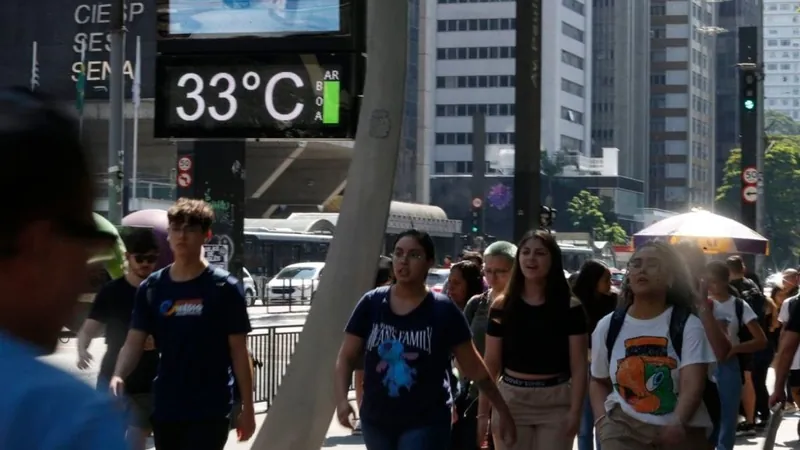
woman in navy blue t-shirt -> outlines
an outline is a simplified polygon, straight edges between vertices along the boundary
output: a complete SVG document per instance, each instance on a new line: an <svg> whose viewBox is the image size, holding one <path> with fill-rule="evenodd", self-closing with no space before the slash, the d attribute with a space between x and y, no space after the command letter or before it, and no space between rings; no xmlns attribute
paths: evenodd
<svg viewBox="0 0 800 450"><path fill-rule="evenodd" d="M463 374L473 380L496 408L500 424L498 436L512 444L516 439L516 430L507 407L472 342L470 330L464 316L455 304L446 297L429 291L425 285L426 275L435 262L434 242L425 232L410 230L399 235L393 250L393 269L396 282L390 287L381 287L366 293L354 310L346 328L336 367L337 418L343 426L352 427L354 412L347 398L354 363L364 356L364 393L360 412L362 430L367 450L447 450L450 443L452 397L450 387L451 356L455 356Z"/></svg>

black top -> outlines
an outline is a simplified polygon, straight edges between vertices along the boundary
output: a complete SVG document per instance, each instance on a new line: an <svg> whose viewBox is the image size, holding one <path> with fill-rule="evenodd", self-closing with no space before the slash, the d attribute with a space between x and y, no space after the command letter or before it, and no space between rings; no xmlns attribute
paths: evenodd
<svg viewBox="0 0 800 450"><path fill-rule="evenodd" d="M103 286L96 296L91 310L89 314L89 318L104 324L106 328L106 338L107 350L101 363L100 376L108 380L112 376L120 350L124 344L130 326L137 289L123 277L112 281ZM155 377L159 361L159 356L157 350L143 351L139 364L127 379L125 388L127 393L132 394L148 393L152 391L152 382Z"/></svg>
<svg viewBox="0 0 800 450"><path fill-rule="evenodd" d="M593 333L600 319L613 312L617 305L618 296L612 292L611 294L599 294L590 299L582 302L584 308L588 317L588 333Z"/></svg>
<svg viewBox="0 0 800 450"><path fill-rule="evenodd" d="M572 298L568 307L551 300L542 305L533 306L523 302L515 314L512 327L507 327L503 322L503 311L493 308L488 315L490 319L487 328L487 335L503 339L502 359L504 368L517 372L534 375L553 375L568 374L570 370L570 360L569 337L573 335L588 334L587 316L579 300Z"/></svg>

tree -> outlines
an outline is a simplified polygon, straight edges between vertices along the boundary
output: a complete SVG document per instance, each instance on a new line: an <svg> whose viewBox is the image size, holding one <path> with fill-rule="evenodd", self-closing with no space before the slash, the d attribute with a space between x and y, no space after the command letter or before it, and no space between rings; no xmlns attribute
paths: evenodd
<svg viewBox="0 0 800 450"><path fill-rule="evenodd" d="M768 135L779 136L795 136L800 135L800 123L797 122L790 117L782 113L774 111L765 111L765 131Z"/></svg>
<svg viewBox="0 0 800 450"><path fill-rule="evenodd" d="M774 263L783 264L787 259L796 260L792 256L800 254L800 210L797 205L800 200L800 136L781 136L772 139L772 145L765 155L764 162L764 199L766 203L765 228L766 237L770 239L770 248ZM716 206L729 217L738 219L741 206L741 150L733 149L723 169L723 181L717 191Z"/></svg>
<svg viewBox="0 0 800 450"><path fill-rule="evenodd" d="M608 223L601 210L602 200L588 191L584 190L580 192L568 202L567 211L572 221L572 225L579 230L584 230L592 232L596 240L606 240L610 241L614 244L626 244L628 240L627 232L617 223Z"/></svg>

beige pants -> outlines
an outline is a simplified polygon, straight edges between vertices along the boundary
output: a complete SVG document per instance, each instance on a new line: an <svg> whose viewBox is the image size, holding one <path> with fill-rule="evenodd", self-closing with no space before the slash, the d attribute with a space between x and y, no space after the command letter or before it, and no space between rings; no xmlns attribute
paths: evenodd
<svg viewBox="0 0 800 450"><path fill-rule="evenodd" d="M539 388L512 386L500 380L498 387L500 392L508 406L516 424L517 436L517 443L512 446L505 445L495 431L495 449L500 450L572 450L574 439L568 441L564 435L564 425L570 408L571 398L571 383L564 383L556 386ZM492 414L493 428L497 426L497 414Z"/></svg>
<svg viewBox="0 0 800 450"><path fill-rule="evenodd" d="M603 450L674 450L676 446L663 446L657 444L661 430L659 426L644 423L637 420L624 413L621 408L617 405L596 423L595 427L597 435ZM680 450L707 450L709 446L705 428L688 428L685 442L677 445Z"/></svg>

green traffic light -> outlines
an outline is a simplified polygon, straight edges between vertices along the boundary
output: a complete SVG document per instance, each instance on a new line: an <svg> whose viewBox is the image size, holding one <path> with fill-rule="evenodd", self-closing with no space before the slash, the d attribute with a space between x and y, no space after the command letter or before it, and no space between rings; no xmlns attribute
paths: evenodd
<svg viewBox="0 0 800 450"><path fill-rule="evenodd" d="M478 231L478 227L474 226L472 228L472 232L475 233L479 232Z"/></svg>
<svg viewBox="0 0 800 450"><path fill-rule="evenodd" d="M755 102L752 100L745 100L744 104L744 108L748 110L753 110L755 107Z"/></svg>

